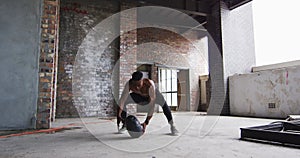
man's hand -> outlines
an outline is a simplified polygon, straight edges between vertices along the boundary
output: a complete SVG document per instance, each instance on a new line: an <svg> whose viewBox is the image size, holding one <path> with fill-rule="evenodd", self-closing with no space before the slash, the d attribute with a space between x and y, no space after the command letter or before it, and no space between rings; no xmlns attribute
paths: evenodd
<svg viewBox="0 0 300 158"><path fill-rule="evenodd" d="M119 115L117 116L120 121L124 121L124 119L120 116L122 115Z"/></svg>
<svg viewBox="0 0 300 158"><path fill-rule="evenodd" d="M143 128L143 132L145 132L147 124L145 122L141 124Z"/></svg>

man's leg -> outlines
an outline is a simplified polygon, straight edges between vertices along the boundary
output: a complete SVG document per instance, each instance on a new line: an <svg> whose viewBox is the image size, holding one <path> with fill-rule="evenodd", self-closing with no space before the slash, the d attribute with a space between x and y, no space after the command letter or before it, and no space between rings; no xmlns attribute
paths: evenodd
<svg viewBox="0 0 300 158"><path fill-rule="evenodd" d="M163 96L159 91L160 90L156 90L156 104L158 104L162 107L164 115L165 115L168 121L169 122L173 120L171 111L165 100Z"/></svg>
<svg viewBox="0 0 300 158"><path fill-rule="evenodd" d="M169 124L170 124L171 133L174 135L178 133L178 131L175 126L174 123L172 115L172 113L163 96L159 91L159 90L156 89L156 103L160 105L162 107L164 115L165 115L167 119Z"/></svg>

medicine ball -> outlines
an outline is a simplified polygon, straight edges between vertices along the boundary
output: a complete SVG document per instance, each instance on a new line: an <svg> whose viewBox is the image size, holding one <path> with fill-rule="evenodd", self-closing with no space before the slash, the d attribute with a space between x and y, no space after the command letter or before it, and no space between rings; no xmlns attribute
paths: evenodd
<svg viewBox="0 0 300 158"><path fill-rule="evenodd" d="M138 119L134 116L133 115L129 115L126 119L125 121L126 123L126 127L130 136L134 138L138 138L139 137L142 135L143 135L144 132L143 127L140 123Z"/></svg>

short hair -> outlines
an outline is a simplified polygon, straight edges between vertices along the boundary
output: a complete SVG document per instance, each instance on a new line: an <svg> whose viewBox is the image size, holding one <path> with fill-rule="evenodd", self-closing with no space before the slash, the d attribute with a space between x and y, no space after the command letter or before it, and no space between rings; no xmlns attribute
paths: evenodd
<svg viewBox="0 0 300 158"><path fill-rule="evenodd" d="M144 74L140 71L137 71L133 73L132 76L132 80L134 81L138 81L142 79L143 75Z"/></svg>

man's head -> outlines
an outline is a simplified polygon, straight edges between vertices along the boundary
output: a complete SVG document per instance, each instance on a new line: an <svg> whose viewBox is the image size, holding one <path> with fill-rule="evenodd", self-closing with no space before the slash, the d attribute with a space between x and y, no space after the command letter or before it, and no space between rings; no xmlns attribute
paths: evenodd
<svg viewBox="0 0 300 158"><path fill-rule="evenodd" d="M132 76L132 80L134 81L138 81L142 79L143 75L144 74L140 71L137 71L133 73Z"/></svg>
<svg viewBox="0 0 300 158"><path fill-rule="evenodd" d="M132 74L132 78L130 79L129 84L132 90L137 90L138 92L143 85L143 79L142 81L143 73L141 71L137 71Z"/></svg>

